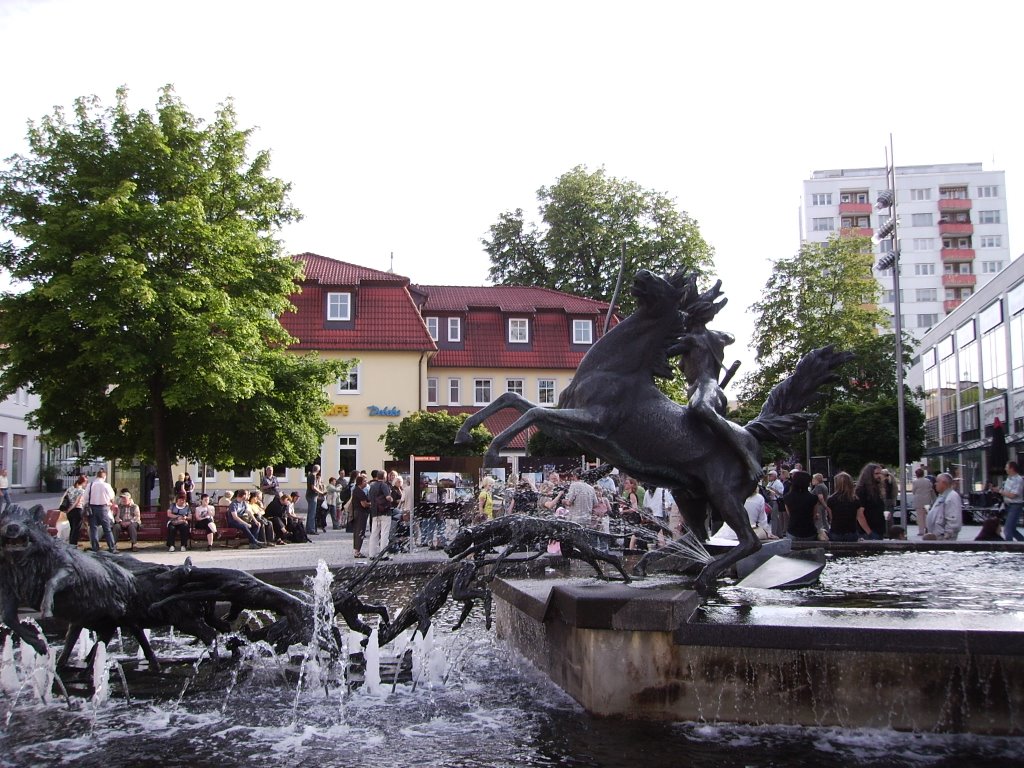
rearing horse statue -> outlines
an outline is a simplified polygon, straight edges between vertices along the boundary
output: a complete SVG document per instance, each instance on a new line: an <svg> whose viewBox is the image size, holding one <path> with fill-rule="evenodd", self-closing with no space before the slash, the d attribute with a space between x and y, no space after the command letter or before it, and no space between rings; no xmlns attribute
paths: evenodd
<svg viewBox="0 0 1024 768"><path fill-rule="evenodd" d="M581 362L570 385L561 393L556 407L540 407L518 395L507 392L467 419L456 438L456 444L471 442L469 431L494 413L511 406L523 415L493 439L485 456L484 466L499 466L498 452L523 430L534 425L553 437L570 441L641 481L671 490L689 528L706 539L705 511L708 504L737 532L739 544L704 567L694 586L702 595L710 591L719 575L735 562L761 548L742 503L756 487L750 468L760 466L761 440L781 439L805 429L810 414L802 413L824 383L835 378L833 370L852 356L827 347L811 352L800 361L794 374L774 388L756 420L743 427L725 420L732 439L722 440L723 424L709 424L708 413L700 414L667 398L655 385L655 377L669 378L674 374L669 355L685 350L684 340L689 330L686 304L697 299L695 288L696 275L680 271L662 278L644 269L636 274L632 290L639 308L596 342Z"/></svg>

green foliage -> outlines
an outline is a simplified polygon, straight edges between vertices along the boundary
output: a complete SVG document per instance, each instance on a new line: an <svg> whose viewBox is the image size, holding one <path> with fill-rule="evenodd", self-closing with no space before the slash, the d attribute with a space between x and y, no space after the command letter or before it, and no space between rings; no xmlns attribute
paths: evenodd
<svg viewBox="0 0 1024 768"><path fill-rule="evenodd" d="M522 209L501 214L482 243L490 258L489 278L497 284L543 286L602 301L611 300L619 270L621 248L625 248L625 280L642 268L657 272L668 272L680 265L688 269L702 270L711 264L712 250L701 236L698 225L664 193L644 189L634 182L607 176L603 168L591 173L582 165L562 175L552 187L541 187L537 192L542 227L526 223ZM635 303L625 282L617 304L625 314L634 310Z"/></svg>
<svg viewBox="0 0 1024 768"><path fill-rule="evenodd" d="M250 130L239 129L229 100L208 124L190 113L169 86L162 91L154 111L129 112L126 90L119 89L114 107L104 109L95 97L77 99L71 118L60 109L28 127L29 154L12 158L0 177L0 223L18 238L0 246L0 263L25 290L0 296L0 395L28 385L43 398L32 419L56 443L83 436L92 454L124 459L134 456L157 464L162 489L171 488L170 463L174 457L195 457L217 465L303 463L316 454L328 427L323 415L328 403L322 386L339 375L344 366L291 355L286 350L291 341L276 316L292 309L287 297L296 290L301 267L281 255L275 232L299 215L287 202L288 185L269 174L269 154L260 151L249 159Z"/></svg>
<svg viewBox="0 0 1024 768"><path fill-rule="evenodd" d="M471 430L472 442L466 445L454 445L456 436L469 414L454 415L443 410L435 412L415 411L396 423L390 423L379 439L384 443L385 449L394 459L406 459L410 455L467 456L483 455L492 440L492 434L482 424Z"/></svg>
<svg viewBox="0 0 1024 768"><path fill-rule="evenodd" d="M834 471L845 470L854 476L867 462L877 462L890 465L898 465L899 461L897 401L895 397L882 397L869 402L837 402L825 409L813 432L816 443L832 458ZM909 401L905 403L906 448L908 456L919 456L924 448L924 413L917 404Z"/></svg>
<svg viewBox="0 0 1024 768"><path fill-rule="evenodd" d="M834 236L825 243L805 243L795 256L775 261L762 298L749 308L756 316L753 344L759 368L743 379L740 400L760 406L772 388L792 372L803 354L830 343L844 350L885 353L877 344L877 328L886 323L886 315L876 307L880 289L872 273L873 263L869 239ZM873 377L859 381L860 390L869 390L885 381L894 381L894 368L882 377L873 362L869 369Z"/></svg>

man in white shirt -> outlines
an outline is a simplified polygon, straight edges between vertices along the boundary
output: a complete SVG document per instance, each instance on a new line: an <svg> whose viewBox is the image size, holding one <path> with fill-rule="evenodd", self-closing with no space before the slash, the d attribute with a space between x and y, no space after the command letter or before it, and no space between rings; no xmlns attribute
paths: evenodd
<svg viewBox="0 0 1024 768"><path fill-rule="evenodd" d="M1022 513L1022 503L1024 503L1024 478L1020 475L1016 461L1010 461L1006 465L1007 478L999 492L1003 497L1006 515L1003 533L1003 537L1006 541L1017 540L1024 540L1024 536L1016 529Z"/></svg>
<svg viewBox="0 0 1024 768"><path fill-rule="evenodd" d="M112 521L109 509L110 505L116 497L114 490L106 479L106 469L100 469L87 489L87 499L89 507L89 532L91 547L93 552L99 553L98 527L102 527L109 552L118 553L112 531Z"/></svg>
<svg viewBox="0 0 1024 768"><path fill-rule="evenodd" d="M654 489L645 495L643 505L644 511L662 526L672 529L675 534L676 530L672 523L674 518L678 518L681 525L681 520L676 509L673 495L668 489L659 487ZM664 532L659 530L659 547L663 544Z"/></svg>

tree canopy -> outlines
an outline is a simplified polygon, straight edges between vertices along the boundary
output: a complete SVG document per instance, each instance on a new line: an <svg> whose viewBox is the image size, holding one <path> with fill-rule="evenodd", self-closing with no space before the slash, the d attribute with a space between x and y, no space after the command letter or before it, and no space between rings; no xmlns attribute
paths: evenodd
<svg viewBox="0 0 1024 768"><path fill-rule="evenodd" d="M846 435L859 429L886 426L882 433L866 432L865 447L877 443L878 452L865 459L892 463L898 452L895 425L896 379L895 342L892 333L881 334L878 329L889 325L887 313L877 307L880 290L872 272L873 262L869 239L836 235L824 243L805 243L795 256L775 261L762 298L750 307L756 318L753 342L759 367L742 381L740 411L736 414L742 424L755 416L771 389L794 370L799 359L811 350L829 344L854 353L854 358L838 370L839 380L825 390L813 408L822 415L812 434L817 451L825 451L837 459L838 443L828 432L835 429ZM912 425L924 417L908 390L906 400L908 451L917 450ZM842 451L845 466L853 466L853 456L864 456L853 445ZM903 373L910 367L910 344L904 344ZM879 414L888 414L892 417L888 425Z"/></svg>
<svg viewBox="0 0 1024 768"><path fill-rule="evenodd" d="M71 117L61 109L28 126L29 153L11 158L0 176L0 222L16 237L0 244L0 263L25 290L0 295L0 395L26 385L41 396L42 406L29 417L54 443L83 436L92 454L121 459L137 457L157 464L165 504L173 458L194 458L223 468L235 464L304 464L317 454L327 428L323 385L341 374L341 365L286 352L291 340L276 318L292 308L287 297L296 291L302 268L282 255L276 231L300 215L288 202L289 185L269 173L269 153L248 154L251 129L240 129L230 100L220 107L210 124L191 114L169 85L160 94L155 111L129 111L127 90L119 89L114 107L104 108L96 97L77 99Z"/></svg>
<svg viewBox="0 0 1024 768"><path fill-rule="evenodd" d="M743 379L740 400L759 407L773 387L792 372L801 357L812 350L830 343L847 350L865 345L877 336L877 328L886 322L885 313L877 308L879 289L872 273L873 259L868 238L834 236L824 243L804 243L796 255L775 260L761 299L749 307L755 318L753 342L758 368Z"/></svg>
<svg viewBox="0 0 1024 768"><path fill-rule="evenodd" d="M823 412L820 421L814 430L815 442L832 460L834 469L846 471L855 477L862 467L870 461L899 466L899 448L897 434L897 399L893 396L885 396L869 402L838 402L831 405ZM918 407L909 402L905 408L905 431L907 456L919 456L924 447L924 412Z"/></svg>
<svg viewBox="0 0 1024 768"><path fill-rule="evenodd" d="M469 414L454 415L442 410L437 412L414 411L400 421L388 424L385 432L378 439L383 442L386 452L396 459L405 459L412 455L467 456L483 455L492 440L492 434L482 424L471 430L472 443L465 445L454 445L456 436Z"/></svg>
<svg viewBox="0 0 1024 768"><path fill-rule="evenodd" d="M663 193L642 188L639 184L607 175L603 167L592 172L579 165L558 178L554 184L537 190L541 224L527 223L522 208L500 214L483 243L490 260L489 278L497 284L542 286L602 301L611 301L619 269L620 255L624 247L626 281L641 268L663 273L679 266L703 272L711 263L712 249L703 239L697 223L675 205L675 201ZM636 305L626 282L617 302L623 313L630 313Z"/></svg>

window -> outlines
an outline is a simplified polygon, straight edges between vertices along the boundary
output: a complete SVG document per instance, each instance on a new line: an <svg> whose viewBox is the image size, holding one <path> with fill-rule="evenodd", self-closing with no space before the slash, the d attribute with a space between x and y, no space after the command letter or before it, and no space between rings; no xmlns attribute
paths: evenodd
<svg viewBox="0 0 1024 768"><path fill-rule="evenodd" d="M437 405L439 401L439 385L438 378L434 377L428 377L426 383L427 383L426 392L427 405Z"/></svg>
<svg viewBox="0 0 1024 768"><path fill-rule="evenodd" d="M888 238L883 240L878 243L880 253L891 253L893 249L892 239Z"/></svg>
<svg viewBox="0 0 1024 768"><path fill-rule="evenodd" d="M917 276L935 275L935 263L914 263L914 274Z"/></svg>
<svg viewBox="0 0 1024 768"><path fill-rule="evenodd" d="M1001 235L989 235L980 237L980 248L997 248L1002 247Z"/></svg>
<svg viewBox="0 0 1024 768"><path fill-rule="evenodd" d="M912 201L925 201L931 199L931 188L924 188L922 189L911 189L910 192Z"/></svg>
<svg viewBox="0 0 1024 768"><path fill-rule="evenodd" d="M823 218L812 218L812 231L834 231L834 218L830 217Z"/></svg>
<svg viewBox="0 0 1024 768"><path fill-rule="evenodd" d="M916 227L919 226L932 226L933 222L933 213L913 213L911 219L911 225Z"/></svg>
<svg viewBox="0 0 1024 768"><path fill-rule="evenodd" d="M426 317L425 320L426 325L430 338L436 342L439 338L438 334L439 330L439 317Z"/></svg>
<svg viewBox="0 0 1024 768"><path fill-rule="evenodd" d="M868 196L866 192L858 192L856 195L856 203L868 203Z"/></svg>
<svg viewBox="0 0 1024 768"><path fill-rule="evenodd" d="M1001 210L983 210L979 212L979 224L997 224L1001 223Z"/></svg>
<svg viewBox="0 0 1024 768"><path fill-rule="evenodd" d="M934 249L934 238L914 238L912 241L912 249L916 251L928 251Z"/></svg>
<svg viewBox="0 0 1024 768"><path fill-rule="evenodd" d="M508 322L508 339L509 343L529 343L529 326L528 319L524 318L510 318Z"/></svg>
<svg viewBox="0 0 1024 768"><path fill-rule="evenodd" d="M935 325L938 321L938 315L933 313L934 314L917 314L917 327L922 328L929 328Z"/></svg>
<svg viewBox="0 0 1024 768"><path fill-rule="evenodd" d="M916 290L915 297L917 302L922 302L937 301L937 289L933 288L920 288Z"/></svg>
<svg viewBox="0 0 1024 768"><path fill-rule="evenodd" d="M231 482L240 483L238 482L251 483L252 481L252 469L244 466L235 466L232 470Z"/></svg>
<svg viewBox="0 0 1024 768"><path fill-rule="evenodd" d="M339 475L346 475L359 468L360 464L359 457L359 438L355 435L341 435L338 440L339 452Z"/></svg>
<svg viewBox="0 0 1024 768"><path fill-rule="evenodd" d="M1004 267L1004 261L981 261L981 274L994 274L1000 272Z"/></svg>
<svg viewBox="0 0 1024 768"><path fill-rule="evenodd" d="M360 375L361 363L356 363L349 369L348 374L338 379L337 394L360 394Z"/></svg>
<svg viewBox="0 0 1024 768"><path fill-rule="evenodd" d="M327 321L347 321L351 320L351 293L346 292L342 293L340 292L336 293L332 292L327 294Z"/></svg>
<svg viewBox="0 0 1024 768"><path fill-rule="evenodd" d="M967 187L940 187L940 199L967 199Z"/></svg>
<svg viewBox="0 0 1024 768"><path fill-rule="evenodd" d="M971 264L968 262L961 262L959 263L946 263L944 266L944 274L972 274Z"/></svg>
<svg viewBox="0 0 1024 768"><path fill-rule="evenodd" d="M589 320L573 320L573 335L572 344L584 344L588 345L593 343L593 321Z"/></svg>
<svg viewBox="0 0 1024 768"><path fill-rule="evenodd" d="M461 378L449 378L448 381L449 397L448 395L449 405L457 405L461 404Z"/></svg>
<svg viewBox="0 0 1024 768"><path fill-rule="evenodd" d="M813 206L828 205L832 205L832 197L831 193L812 193L811 198L811 203Z"/></svg>
<svg viewBox="0 0 1024 768"><path fill-rule="evenodd" d="M13 434L12 441L11 466L9 476L9 482L11 486L23 485L25 481L24 475L25 467L25 455L27 436L23 435Z"/></svg>
<svg viewBox="0 0 1024 768"><path fill-rule="evenodd" d="M999 186L995 185L989 185L987 186L979 186L977 189L977 198L994 198L999 196Z"/></svg>
<svg viewBox="0 0 1024 768"><path fill-rule="evenodd" d="M554 405L556 401L555 394L555 379L538 379L538 404L547 405L547 404Z"/></svg>
<svg viewBox="0 0 1024 768"><path fill-rule="evenodd" d="M506 392L515 394L520 396L524 396L524 379L520 378L510 378L506 380Z"/></svg>
<svg viewBox="0 0 1024 768"><path fill-rule="evenodd" d="M1000 301L996 301L980 312L978 316L982 333L987 333L1002 322L1002 306Z"/></svg>
<svg viewBox="0 0 1024 768"><path fill-rule="evenodd" d="M203 479L203 471L205 466L205 480L216 480L217 474L217 469L212 465L199 463L194 465L192 474L195 481Z"/></svg>
<svg viewBox="0 0 1024 768"><path fill-rule="evenodd" d="M491 379L474 379L474 405L485 405L491 402L492 396L492 383Z"/></svg>
<svg viewBox="0 0 1024 768"><path fill-rule="evenodd" d="M449 342L457 342L461 341L461 318L453 317L448 319L448 329L447 338Z"/></svg>
<svg viewBox="0 0 1024 768"><path fill-rule="evenodd" d="M870 226L870 216L847 216L841 218L841 228L865 228Z"/></svg>
<svg viewBox="0 0 1024 768"><path fill-rule="evenodd" d="M891 289L886 289L881 291L881 297L882 303L891 304L895 304L895 291ZM900 291L900 300L903 301L904 293L903 288Z"/></svg>

